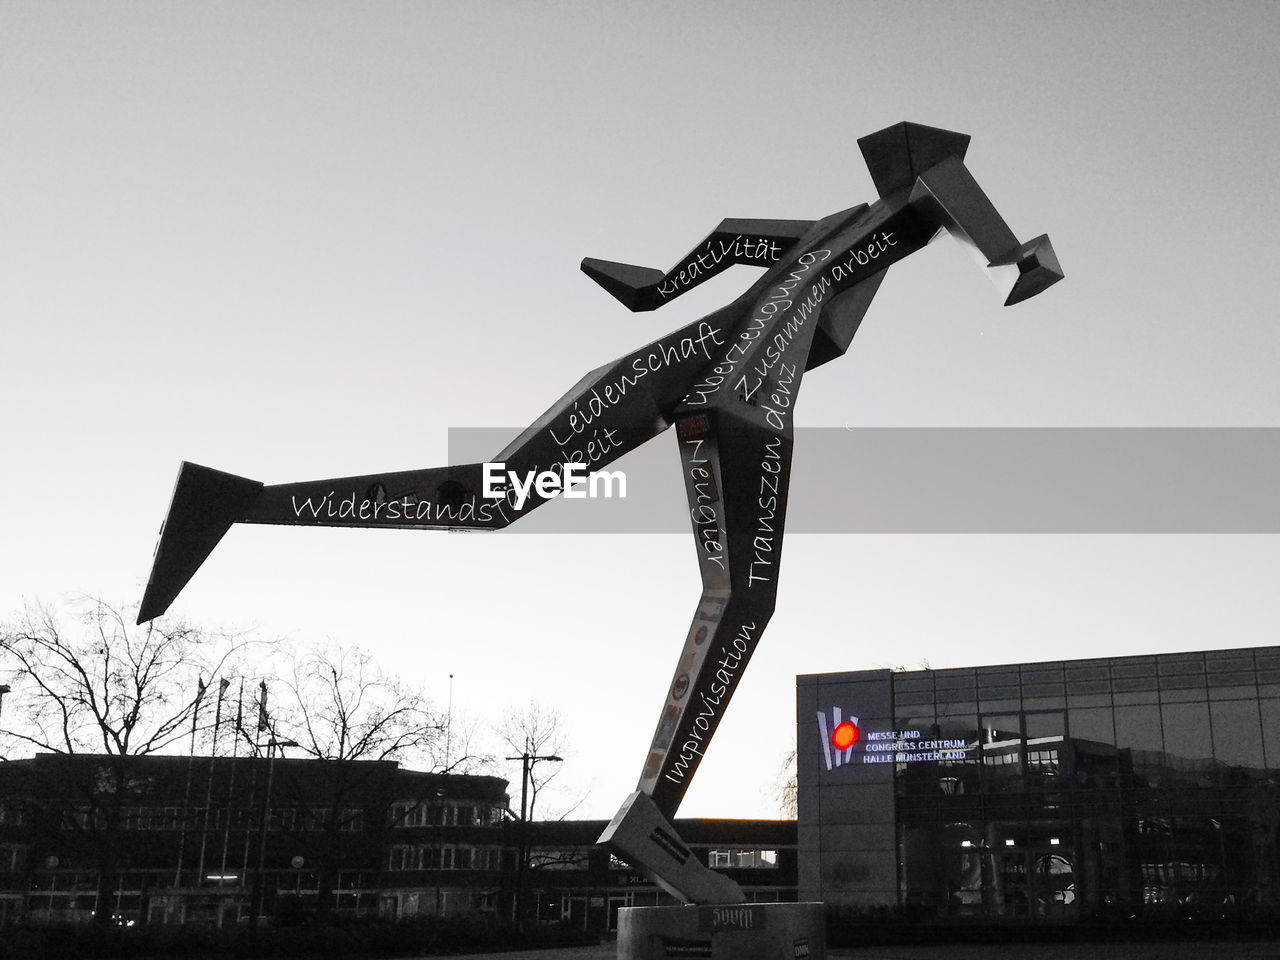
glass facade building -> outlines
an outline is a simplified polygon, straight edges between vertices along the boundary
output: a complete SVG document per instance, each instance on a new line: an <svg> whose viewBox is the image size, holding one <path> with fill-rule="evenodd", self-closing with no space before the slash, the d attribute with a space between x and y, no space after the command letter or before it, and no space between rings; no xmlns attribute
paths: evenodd
<svg viewBox="0 0 1280 960"><path fill-rule="evenodd" d="M868 671L798 677L799 897L935 920L1065 921L1119 918L1280 919L1280 647L908 672Z"/></svg>

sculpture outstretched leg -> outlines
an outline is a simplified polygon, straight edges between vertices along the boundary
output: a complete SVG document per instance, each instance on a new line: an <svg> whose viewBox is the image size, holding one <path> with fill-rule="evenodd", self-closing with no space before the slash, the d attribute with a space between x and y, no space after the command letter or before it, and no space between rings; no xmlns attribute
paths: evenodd
<svg viewBox="0 0 1280 960"><path fill-rule="evenodd" d="M271 485L184 462L157 546L139 614L140 624L164 613L233 523L380 528L453 529L501 529L550 499L529 487L521 498L508 486L506 499L485 496L485 464L479 463ZM651 343L628 355L590 372L491 460L495 473L527 478L549 471L562 477L568 463L579 463L589 470L601 469L670 426L669 413L687 393L690 382L723 345L734 311L727 307Z"/></svg>
<svg viewBox="0 0 1280 960"><path fill-rule="evenodd" d="M140 625L164 613L234 523L258 523L311 526L500 529L515 518L506 502L479 498L482 482L482 463L287 484L269 485L183 461L154 555L151 574L138 612Z"/></svg>

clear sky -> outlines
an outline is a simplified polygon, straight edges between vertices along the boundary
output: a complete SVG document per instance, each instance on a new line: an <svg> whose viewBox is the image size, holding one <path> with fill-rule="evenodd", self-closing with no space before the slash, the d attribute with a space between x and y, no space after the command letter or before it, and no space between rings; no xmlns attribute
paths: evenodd
<svg viewBox="0 0 1280 960"><path fill-rule="evenodd" d="M270 483L443 464L448 427L523 427L587 371L730 300L755 274L740 266L656 313L632 315L577 271L583 255L667 268L724 217L815 218L875 197L855 140L904 118L973 135L967 164L1022 240L1049 232L1068 278L1042 296L1008 310L962 250L946 237L892 270L847 357L807 376L796 418L804 426L1280 426L1280 328L1277 313L1280 6L1273 3L261 3L7 3L0 6L0 613L85 592L125 604L139 599L179 461L190 460ZM577 815L608 817L634 785L700 588L690 536L503 536L235 527L180 598L174 611L203 623L360 644L444 703L453 673L455 710L484 726L531 695L559 708L571 732L563 778L587 798ZM1280 612L1280 543L1275 536L801 536L788 537L777 611L680 813L693 816L773 815L770 783L794 735L794 674L899 665L937 666L1275 643Z"/></svg>

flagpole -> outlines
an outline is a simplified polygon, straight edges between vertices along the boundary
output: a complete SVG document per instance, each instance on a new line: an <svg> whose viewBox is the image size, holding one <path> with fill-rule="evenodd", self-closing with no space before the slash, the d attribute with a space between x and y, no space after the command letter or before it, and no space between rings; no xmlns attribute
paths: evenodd
<svg viewBox="0 0 1280 960"><path fill-rule="evenodd" d="M197 731L199 709L205 692L206 686L202 678L198 677L197 693L192 708L192 724L183 808L181 816L182 824L174 883L175 890L181 886L181 875L187 832L187 820L189 809L193 773L195 744Z"/></svg>
<svg viewBox="0 0 1280 960"><path fill-rule="evenodd" d="M255 763L249 803L250 816L246 820L242 867L240 881L243 888L247 879L252 829L251 831L252 812L256 807L256 794L258 774ZM260 735L267 723L267 686L265 680L259 682L258 717L253 743L255 760L261 757ZM253 906L251 901L250 924L256 927L256 917L252 914Z"/></svg>
<svg viewBox="0 0 1280 960"><path fill-rule="evenodd" d="M240 732L242 727L244 681L240 679L237 711L233 733L233 751L231 769L228 780L226 811L218 886L222 887L226 874L231 824L236 808L233 804ZM220 904L217 925L221 929L223 912Z"/></svg>
<svg viewBox="0 0 1280 960"><path fill-rule="evenodd" d="M214 774L224 693L231 682L223 677L219 682L218 696L215 711L215 719L209 763L203 821L201 831L201 840L197 876L198 883L203 879L207 844Z"/></svg>

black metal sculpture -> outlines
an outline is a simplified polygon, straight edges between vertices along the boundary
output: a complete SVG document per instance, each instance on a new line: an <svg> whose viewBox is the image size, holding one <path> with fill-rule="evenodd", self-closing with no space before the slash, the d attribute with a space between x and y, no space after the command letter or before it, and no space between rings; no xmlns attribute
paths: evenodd
<svg viewBox="0 0 1280 960"><path fill-rule="evenodd" d="M733 303L586 376L493 459L514 482L550 472L561 479L572 462L595 471L675 424L704 589L666 697L637 788L603 837L679 896L699 903L741 900L734 884L694 864L670 824L774 608L790 470L794 408L803 374L845 353L888 268L945 230L974 250L1011 305L1035 295L1063 277L1047 235L1020 244L962 163L970 136L904 122L858 140L880 198L817 220L725 220L669 272L586 258L581 269L633 311L653 310L735 263L766 267L766 273ZM234 522L328 526L498 529L554 496L553 483L492 497L493 471L481 463L269 486L185 462L181 468L139 615L140 623L163 613Z"/></svg>

